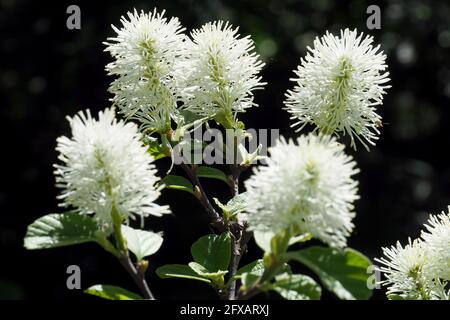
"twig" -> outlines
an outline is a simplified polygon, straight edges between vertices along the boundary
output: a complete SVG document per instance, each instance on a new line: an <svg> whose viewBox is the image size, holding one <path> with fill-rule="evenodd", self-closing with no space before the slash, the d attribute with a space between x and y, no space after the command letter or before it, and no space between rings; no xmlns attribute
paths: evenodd
<svg viewBox="0 0 450 320"><path fill-rule="evenodd" d="M212 205L195 171L195 169L189 166L184 163L181 163L181 166L188 176L194 186L198 191L197 197L209 216L211 221L211 225L215 228L220 232L223 232L226 228L223 218L219 215Z"/></svg>
<svg viewBox="0 0 450 320"><path fill-rule="evenodd" d="M139 288L143 295L145 299L151 300L155 300L155 298L150 289L146 281L144 276L144 272L139 272L134 265L131 260L128 254L123 254L119 259L120 262L133 279L136 284Z"/></svg>
<svg viewBox="0 0 450 320"><path fill-rule="evenodd" d="M221 233L228 229L231 233L232 239L231 261L229 269L229 278L232 279L235 275L238 269L239 263L243 255L246 251L248 241L252 238L252 232L247 231L247 225L239 222L229 222L226 224L221 216L217 212L211 204L196 173L195 167L190 166L182 162L181 166L198 192L196 192L197 197L205 209L211 220L211 226ZM232 175L231 188L231 192L234 197L239 194L239 180L242 169L236 162L237 162L236 154L237 150L235 150L235 164L231 166ZM236 300L236 280L232 280L228 292L219 293L222 299Z"/></svg>
<svg viewBox="0 0 450 320"><path fill-rule="evenodd" d="M241 224L239 221L235 223L235 228L231 227L230 229L233 235L232 248L232 257L230 266L229 271L229 276L230 278L234 277L238 269L239 264L241 259L243 255L246 251L248 242L252 236L252 232L249 232L247 228L247 224ZM232 190L233 196L239 195L239 178L242 171L238 164L237 165L232 166L232 182L233 180ZM236 300L236 280L233 280L230 285L228 296L229 300Z"/></svg>
<svg viewBox="0 0 450 320"><path fill-rule="evenodd" d="M111 215L113 220L114 228L114 234L118 251L117 257L119 261L133 279L141 291L145 299L153 300L155 299L145 279L145 270L140 270L136 269L136 268L131 260L124 236L123 237L121 226L122 228L123 217L121 217L119 213L113 205Z"/></svg>
<svg viewBox="0 0 450 320"><path fill-rule="evenodd" d="M241 259L243 255L246 251L248 242L252 236L252 232L247 231L247 225L244 225L243 229L241 229L239 239L233 239L232 246L232 260L230 265L229 274L230 278L235 276ZM236 300L236 280L233 280L230 285L228 297L229 300Z"/></svg>
<svg viewBox="0 0 450 320"><path fill-rule="evenodd" d="M231 192L233 197L234 197L239 194L239 181L240 175L242 171L239 165L232 165L231 168L232 173L231 176L232 177L231 182Z"/></svg>

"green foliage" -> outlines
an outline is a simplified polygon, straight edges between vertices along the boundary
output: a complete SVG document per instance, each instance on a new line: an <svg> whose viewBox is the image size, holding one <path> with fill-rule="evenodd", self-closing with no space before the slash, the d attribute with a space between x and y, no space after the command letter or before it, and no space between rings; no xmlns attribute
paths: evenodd
<svg viewBox="0 0 450 320"><path fill-rule="evenodd" d="M141 230L134 229L123 224L122 228L122 232L127 242L128 249L135 254L138 261L142 260L145 257L153 254L157 252L162 245L163 239L159 234L153 232Z"/></svg>
<svg viewBox="0 0 450 320"><path fill-rule="evenodd" d="M264 270L264 264L262 259L258 259L240 268L236 273L235 277L236 279L240 279L244 273L251 273L259 276L263 274Z"/></svg>
<svg viewBox="0 0 450 320"><path fill-rule="evenodd" d="M253 286L260 278L262 276L262 272L261 274L258 274L258 272L247 272L249 273L244 273L241 275L242 289L246 290Z"/></svg>
<svg viewBox="0 0 450 320"><path fill-rule="evenodd" d="M137 294L129 291L125 289L119 287L108 285L94 285L84 291L85 293L109 300L143 300L143 298Z"/></svg>
<svg viewBox="0 0 450 320"><path fill-rule="evenodd" d="M416 300L414 299L409 299L401 295L395 294L391 294L387 295L387 297L389 300Z"/></svg>
<svg viewBox="0 0 450 320"><path fill-rule="evenodd" d="M369 259L355 250L348 248L341 251L336 249L316 246L296 251L287 253L285 257L301 262L317 274L326 288L333 292L341 299L354 300L354 299L363 300L369 299L373 292L368 288L367 283L369 276L367 270L371 263Z"/></svg>
<svg viewBox="0 0 450 320"><path fill-rule="evenodd" d="M162 179L160 183L164 185L166 189L173 189L185 191L195 195L194 188L191 182L185 178L181 176L172 175L168 175Z"/></svg>
<svg viewBox="0 0 450 320"><path fill-rule="evenodd" d="M255 230L253 234L254 234L254 239L257 245L265 252L270 252L270 242L275 233L270 231L265 231Z"/></svg>
<svg viewBox="0 0 450 320"><path fill-rule="evenodd" d="M262 259L259 259L249 264L242 267L236 272L235 279L241 279L242 285L244 289L246 289L252 286L263 274L265 269L264 264Z"/></svg>
<svg viewBox="0 0 450 320"><path fill-rule="evenodd" d="M204 166L200 166L196 169L196 173L198 177L215 179L220 180L228 184L230 182L229 181L226 174L222 171L218 169L211 167Z"/></svg>
<svg viewBox="0 0 450 320"><path fill-rule="evenodd" d="M72 213L65 213L61 214L49 214L38 219L28 226L24 241L24 247L30 250L52 248L71 245L94 241L102 241L106 238L105 234L101 232L97 223L94 219L89 216Z"/></svg>
<svg viewBox="0 0 450 320"><path fill-rule="evenodd" d="M240 213L244 212L247 206L247 202L245 198L245 193L242 193L237 195L227 202L227 204L222 204L217 198L213 198L213 199L217 205L222 211L223 216L226 222L227 221L232 220L236 220L237 215Z"/></svg>
<svg viewBox="0 0 450 320"><path fill-rule="evenodd" d="M200 264L196 262L191 262L187 265L199 275L206 278L210 279L216 286L221 287L224 285L224 277L228 272L228 270L220 270L213 272L211 272Z"/></svg>
<svg viewBox="0 0 450 320"><path fill-rule="evenodd" d="M228 268L231 257L231 239L228 232L224 232L221 236L214 234L203 236L191 246L191 252L194 262L190 262L188 266L176 264L174 265L166 265L157 269L156 272L161 278L183 278L197 280L209 283L220 288L224 286L224 277L228 272Z"/></svg>
<svg viewBox="0 0 450 320"><path fill-rule="evenodd" d="M156 273L159 277L163 279L170 278L180 278L196 280L205 282L210 283L209 279L201 276L189 267L190 266L179 264L168 264L157 268Z"/></svg>
<svg viewBox="0 0 450 320"><path fill-rule="evenodd" d="M148 148L148 151L152 157L156 160L166 157L170 156L170 151L167 147L162 144L159 143L157 138L152 137L148 137L143 141L147 144Z"/></svg>
<svg viewBox="0 0 450 320"><path fill-rule="evenodd" d="M293 274L283 273L275 278L275 282L271 284L270 289L277 292L279 294L284 298L288 300L319 300L321 295L321 289L319 285L310 277L305 275L297 274Z"/></svg>
<svg viewBox="0 0 450 320"><path fill-rule="evenodd" d="M235 279L241 279L242 284L245 290L253 285L264 273L265 267L263 259L258 259L242 267L236 272ZM278 273L291 274L290 266L285 263L279 268Z"/></svg>
<svg viewBox="0 0 450 320"><path fill-rule="evenodd" d="M182 109L184 110L180 110L179 112L181 116L181 122L185 125L195 124L199 124L205 121L207 119L205 119L200 115L191 111L190 111L186 109Z"/></svg>
<svg viewBox="0 0 450 320"><path fill-rule="evenodd" d="M263 251L267 252L271 252L271 241L272 239L275 235L275 233L271 231L263 231L257 230L255 231L254 232L254 238L256 243ZM289 246L294 244L296 243L300 243L308 241L312 239L312 235L308 233L306 233L293 237L291 237L289 241Z"/></svg>
<svg viewBox="0 0 450 320"><path fill-rule="evenodd" d="M219 236L214 234L203 236L192 245L191 252L194 261L201 265L210 272L214 272L227 270L231 259L231 239L228 232L225 232Z"/></svg>

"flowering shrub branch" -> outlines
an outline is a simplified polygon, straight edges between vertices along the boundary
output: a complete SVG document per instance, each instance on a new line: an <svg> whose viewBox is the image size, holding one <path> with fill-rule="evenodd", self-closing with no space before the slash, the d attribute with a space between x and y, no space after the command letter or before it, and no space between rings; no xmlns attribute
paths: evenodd
<svg viewBox="0 0 450 320"><path fill-rule="evenodd" d="M256 106L253 93L264 88L260 72L264 66L249 35L241 38L237 28L223 21L209 22L187 35L177 18L168 18L156 9L148 13L134 11L121 18L121 27L112 27L117 34L104 44L114 60L106 66L107 73L115 77L110 86L113 107L100 112L96 120L88 110L69 119L72 137L61 137L57 139L58 162L55 166L56 183L61 190L58 200L68 212L41 217L28 227L24 245L31 250L95 242L117 258L136 283L141 295L114 286L94 285L85 292L108 299L156 299L145 279L149 256L157 252L163 242L163 235L144 229L145 216L161 216L170 213L170 207L156 203L162 189L173 189L190 193L200 202L209 218L211 233L200 238L190 246L193 261L187 264L170 264L161 266L155 271L159 277L189 279L207 284L214 288L221 299L249 299L261 293L273 292L289 300L320 299L323 286L341 299L369 299L372 293L369 285L371 260L346 245L354 228L355 202L358 198L357 165L338 138L347 134L354 149L357 141L367 148L379 138L381 119L375 107L381 105L389 81L385 56L378 46L374 47L372 37L345 28L338 37L328 32L316 40L295 72L294 88L287 91L285 105L294 122L292 126L302 130L308 124L315 126L316 131L290 140L280 137L264 159L265 165L253 167L252 177L243 182L246 191L240 191L240 174L262 159L261 146L252 151L246 149L245 140L253 138L238 115ZM431 218L420 240L384 250L385 257L377 261L384 265L378 269L388 277L381 283L389 286L388 297L407 299L448 299L447 282L449 278L449 214ZM189 140L187 134L203 127L209 128L211 123L234 134L231 141L216 138L214 151L220 157L233 155L228 174L211 166L198 165L192 158L210 148L201 141ZM231 190L231 197L227 204L209 196L201 182L203 178L220 180ZM154 162L169 157L174 165L180 165L186 176L167 174L159 179ZM262 249L262 258L241 267L240 261L252 239ZM299 262L316 274L315 278L292 272L291 265ZM176 160L180 149L189 151L181 156L181 164ZM136 220L141 220L141 229L132 228ZM313 238L324 245L307 245ZM116 120L116 109L126 120Z"/></svg>

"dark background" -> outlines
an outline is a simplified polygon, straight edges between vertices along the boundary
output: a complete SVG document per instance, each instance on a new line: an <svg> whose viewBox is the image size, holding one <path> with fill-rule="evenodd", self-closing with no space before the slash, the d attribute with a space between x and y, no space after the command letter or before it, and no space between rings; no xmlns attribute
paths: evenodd
<svg viewBox="0 0 450 320"><path fill-rule="evenodd" d="M268 83L265 90L256 93L256 101L261 107L254 108L242 117L249 128L279 128L282 135L293 136L288 114L282 109L285 91L293 85L288 80L315 36L348 27L372 34L387 55L392 87L379 111L383 116L384 127L378 145L367 152L361 147L353 154L362 170L359 175L361 199L356 203L357 215L354 232L348 244L372 258L381 255L381 246L391 245L398 240L405 242L408 236L416 237L428 213L439 213L450 203L450 167L447 157L450 144L448 140L450 84L450 3L445 1L391 1L381 4L382 30L366 30L366 9L373 1L279 1L149 1L38 1L0 0L1 59L0 86L1 151L0 208L0 299L88 299L79 291L66 289L66 266L73 264L81 266L83 289L98 283L119 285L137 292L133 283L119 264L98 246L91 244L41 251L27 251L23 249L23 238L27 225L39 217L51 212L61 212L57 206L52 165L56 160L55 141L58 136L70 133L65 117L85 108L97 111L109 106L107 88L112 79L105 74L104 67L110 58L103 50L102 42L113 33L110 24L119 25L119 17L134 8L150 10L155 6L166 9L168 16L178 16L187 29L195 28L210 20L223 19L241 27L241 35L251 34L256 43L256 48L267 64L262 75ZM168 263L186 263L190 261L190 244L209 231L202 208L190 195L167 189L159 201L170 205L175 215L147 221L147 226L165 232L165 241L161 249L150 261L149 284L158 298L215 298L214 292L206 285L187 280L161 280L152 272L156 267ZM81 30L67 30L66 25L66 7L77 3L81 8ZM219 182L205 182L209 194L227 200L228 190ZM252 244L243 263L256 258L262 253ZM383 290L376 290L373 298L384 299ZM167 162L161 161L161 174L167 169ZM323 298L334 298L326 293Z"/></svg>

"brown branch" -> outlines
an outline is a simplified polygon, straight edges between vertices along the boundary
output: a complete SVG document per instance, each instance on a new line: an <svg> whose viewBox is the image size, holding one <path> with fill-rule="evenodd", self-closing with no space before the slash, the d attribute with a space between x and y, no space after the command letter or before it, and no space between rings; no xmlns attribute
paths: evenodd
<svg viewBox="0 0 450 320"><path fill-rule="evenodd" d="M251 238L253 234L247 230L247 226L246 223L243 227L239 225L240 238L236 239L233 234L232 249L232 259L229 270L229 274L230 278L235 276L241 259L243 255L247 250L247 243ZM228 297L229 300L236 300L236 280L233 280L230 285Z"/></svg>
<svg viewBox="0 0 450 320"><path fill-rule="evenodd" d="M143 295L145 299L150 300L155 300L154 296L150 290L148 285L145 279L145 273L137 269L136 268L132 262L128 254L122 254L118 259L122 265L130 275L133 279L136 284L139 288Z"/></svg>
<svg viewBox="0 0 450 320"><path fill-rule="evenodd" d="M141 291L145 299L155 300L155 299L145 279L145 268L141 269L142 268L137 269L132 263L126 243L126 241L122 233L122 227L123 217L119 213L113 205L111 214L113 221L114 235L118 252L116 256L122 265L130 275L133 279Z"/></svg>
<svg viewBox="0 0 450 320"><path fill-rule="evenodd" d="M195 171L195 168L189 166L184 163L181 163L181 166L188 176L194 186L198 192L196 192L196 196L205 209L210 218L211 222L210 223L214 228L220 232L226 231L226 227L223 219L217 212L212 205Z"/></svg>
<svg viewBox="0 0 450 320"><path fill-rule="evenodd" d="M239 221L230 226L230 230L233 236L232 247L232 257L230 266L229 271L229 276L230 278L234 277L238 269L239 264L241 259L243 255L247 250L247 242L252 238L253 233L248 231L248 227L246 223L242 224ZM233 165L232 168L232 190L233 196L239 195L239 179L242 169L239 165ZM236 280L233 280L230 285L228 296L229 300L236 300Z"/></svg>

